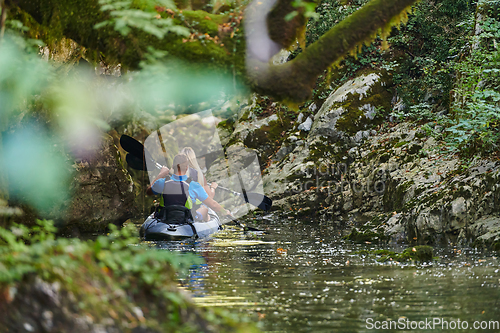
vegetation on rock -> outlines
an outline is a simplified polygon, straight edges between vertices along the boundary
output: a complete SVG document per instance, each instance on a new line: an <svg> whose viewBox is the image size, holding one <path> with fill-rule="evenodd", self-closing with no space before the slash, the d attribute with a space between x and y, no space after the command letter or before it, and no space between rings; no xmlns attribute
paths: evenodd
<svg viewBox="0 0 500 333"><path fill-rule="evenodd" d="M383 262L391 261L404 262L408 261L429 262L434 259L433 254L433 247L426 245L421 246L417 246L406 248L403 252L399 253L392 251L384 249L370 251L366 250L359 251L358 254L365 255L374 255L378 257L376 261Z"/></svg>
<svg viewBox="0 0 500 333"><path fill-rule="evenodd" d="M175 272L184 274L189 266L200 261L198 257L178 254L141 245L134 226L118 229L112 225L110 235L101 235L95 240L54 238L55 229L51 221L38 221L38 225L32 228L16 224L10 230L0 228L0 330L5 331L22 331L29 325L35 332L50 331L68 332L73 331L92 331L98 327L111 331L131 332L135 329L152 332L253 332L257 329L245 321L223 311L197 309L188 296L178 289Z"/></svg>

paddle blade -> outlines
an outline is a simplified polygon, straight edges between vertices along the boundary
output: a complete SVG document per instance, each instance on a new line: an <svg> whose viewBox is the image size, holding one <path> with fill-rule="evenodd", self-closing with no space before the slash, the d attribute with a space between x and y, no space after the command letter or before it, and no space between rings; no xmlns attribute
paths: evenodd
<svg viewBox="0 0 500 333"><path fill-rule="evenodd" d="M136 170L148 171L147 170L146 165L144 161L131 154L127 154L126 157L126 161L130 167Z"/></svg>
<svg viewBox="0 0 500 333"><path fill-rule="evenodd" d="M251 192L246 192L246 201L262 210L267 211L271 209L272 205L272 200L263 194Z"/></svg>
<svg viewBox="0 0 500 333"><path fill-rule="evenodd" d="M120 137L120 144L124 150L131 154L140 159L143 159L144 153L144 147L140 142L133 138L125 134Z"/></svg>

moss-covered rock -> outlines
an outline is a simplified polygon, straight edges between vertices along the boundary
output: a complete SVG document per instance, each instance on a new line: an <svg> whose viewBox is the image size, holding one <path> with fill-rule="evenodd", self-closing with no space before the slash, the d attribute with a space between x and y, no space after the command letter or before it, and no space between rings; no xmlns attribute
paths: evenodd
<svg viewBox="0 0 500 333"><path fill-rule="evenodd" d="M370 230L361 231L356 228L353 228L349 235L345 236L344 239L357 243L363 243L367 242L374 243L378 243L387 240L387 236L386 236L382 233L377 232Z"/></svg>
<svg viewBox="0 0 500 333"><path fill-rule="evenodd" d="M420 245L422 246L418 246L410 247L404 250L396 259L403 260L427 261L432 261L433 257L433 248L432 246L424 245Z"/></svg>
<svg viewBox="0 0 500 333"><path fill-rule="evenodd" d="M90 159L75 164L77 175L73 184L73 197L63 224L61 224L61 232L93 232L106 230L109 223L120 225L130 218L138 213L135 203L136 196L133 179L122 164L121 157L113 137L106 134L103 142L97 151L97 155Z"/></svg>
<svg viewBox="0 0 500 333"><path fill-rule="evenodd" d="M355 253L368 256L375 256L378 262L396 261L401 262L408 261L429 262L434 259L433 254L433 248L430 246L416 246L407 248L401 253L385 249L373 250L362 250Z"/></svg>
<svg viewBox="0 0 500 333"><path fill-rule="evenodd" d="M311 134L316 136L321 135L329 137L332 141L343 140L347 140L355 142L360 142L369 135L371 130L383 122L391 107L390 102L391 97L387 89L390 81L385 77L376 73L369 73L367 74L362 74L356 78L348 81L338 89L331 93L318 112L312 127Z"/></svg>
<svg viewBox="0 0 500 333"><path fill-rule="evenodd" d="M83 48L82 52L89 61L97 64L101 61L113 65L120 64L123 69L137 69L144 56L148 51L148 47L153 47L158 50L167 50L170 55L199 64L205 68L208 66L226 70L244 77L245 69L244 59L245 43L241 21L241 11L227 14L214 14L201 10L168 11L161 7L155 8L159 17L166 19L172 19L175 25L187 27L192 31L189 37L171 32L162 39L142 30L133 28L126 38L114 29L114 23L95 30L95 25L111 18L109 12L101 10L98 0L80 1L63 0L65 1L33 3L29 1L19 1L11 9L11 17L20 21L29 28L29 37L43 40L51 48L56 47L62 39L72 39Z"/></svg>

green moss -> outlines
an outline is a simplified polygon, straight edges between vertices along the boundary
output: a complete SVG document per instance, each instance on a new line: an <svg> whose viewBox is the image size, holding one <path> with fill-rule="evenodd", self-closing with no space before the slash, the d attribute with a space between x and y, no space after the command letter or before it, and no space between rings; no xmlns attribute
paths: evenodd
<svg viewBox="0 0 500 333"><path fill-rule="evenodd" d="M400 260L405 260L426 261L432 261L433 257L433 247L431 246L426 245L422 245L420 246L410 247L404 250L399 257Z"/></svg>
<svg viewBox="0 0 500 333"><path fill-rule="evenodd" d="M354 254L367 255L386 256L391 255L395 255L396 253L396 252L385 249L379 249L377 250L362 250L353 252Z"/></svg>
<svg viewBox="0 0 500 333"><path fill-rule="evenodd" d="M392 213L387 213L383 214L379 214L374 217L367 223L360 228L363 230L372 229L377 227L381 225L381 224L385 222L390 218L391 214Z"/></svg>
<svg viewBox="0 0 500 333"><path fill-rule="evenodd" d="M473 196L472 195L471 191L465 189L464 186L460 186L457 190L458 191L453 192L453 199L459 198L460 197L464 197L465 199L469 199Z"/></svg>
<svg viewBox="0 0 500 333"><path fill-rule="evenodd" d="M316 141L314 144L309 146L309 155L305 161L311 161L315 163L322 158L327 158L330 162L335 163L340 163L344 161L343 157L347 156L348 149L339 142L335 142L331 143L326 139L322 138L320 142Z"/></svg>
<svg viewBox="0 0 500 333"><path fill-rule="evenodd" d="M379 159L380 163L384 163L388 161L391 157L392 155L389 153L385 153L381 155L380 155Z"/></svg>
<svg viewBox="0 0 500 333"><path fill-rule="evenodd" d="M407 211L410 210L416 206L421 205L428 206L426 205L431 206L443 198L448 192L447 190L438 190L440 191L433 192L418 199L415 199L411 200L404 205L402 209L403 211ZM424 190L420 190L416 192L415 198L418 198L420 193Z"/></svg>
<svg viewBox="0 0 500 333"><path fill-rule="evenodd" d="M231 132L234 131L234 127L235 123L233 119L232 118L228 118L230 119L227 119L218 123L217 127Z"/></svg>
<svg viewBox="0 0 500 333"><path fill-rule="evenodd" d="M413 144L408 150L408 154L414 155L415 154L416 154L421 151L422 147L422 146L417 144Z"/></svg>
<svg viewBox="0 0 500 333"><path fill-rule="evenodd" d="M354 227L350 234L344 237L344 239L357 243L362 243L367 242L376 243L387 240L389 238L386 236L382 233L378 233L370 230L364 231L358 231L358 229Z"/></svg>
<svg viewBox="0 0 500 333"><path fill-rule="evenodd" d="M217 15L208 13L202 10L191 11L187 10L183 10L181 15L186 19L190 25L198 30L203 33L207 33L213 37L218 35L219 25L229 20L229 17L226 15Z"/></svg>
<svg viewBox="0 0 500 333"><path fill-rule="evenodd" d="M383 249L378 249L380 250L376 250L375 249L374 254L378 255L382 255L384 256L394 254L395 252L389 250Z"/></svg>
<svg viewBox="0 0 500 333"><path fill-rule="evenodd" d="M252 114L252 110L251 108L247 108L240 118L239 119L239 120L237 121L242 122L250 120L250 115Z"/></svg>
<svg viewBox="0 0 500 333"><path fill-rule="evenodd" d="M420 246L411 247L406 249L401 253L397 253L392 251L386 250L380 250L372 251L373 254L379 255L383 256L376 260L380 262L395 261L409 261L428 262L433 260L433 247L424 245Z"/></svg>
<svg viewBox="0 0 500 333"><path fill-rule="evenodd" d="M242 142L239 138L238 136L232 136L229 140L227 144L226 143L226 147L232 146L240 143L242 144Z"/></svg>
<svg viewBox="0 0 500 333"><path fill-rule="evenodd" d="M401 253L399 253L389 250L385 249L371 250L363 250L355 252L355 254L360 254L370 256L370 255L377 256L381 256L376 260L380 262L395 261L411 261L428 262L433 260L433 248L430 246L425 245L421 246L410 247L406 249Z"/></svg>
<svg viewBox="0 0 500 333"><path fill-rule="evenodd" d="M282 119L278 118L280 119L272 121L258 129L251 131L246 137L244 141L245 146L251 148L257 149L261 152L263 156L269 156L273 154L282 144L282 133L290 128L290 122L288 118ZM266 163L266 159L262 159L262 163Z"/></svg>
<svg viewBox="0 0 500 333"><path fill-rule="evenodd" d="M423 131L417 131L415 135L415 137L419 138L420 139L425 138L423 137L427 137L427 134Z"/></svg>
<svg viewBox="0 0 500 333"><path fill-rule="evenodd" d="M11 8L11 18L20 20L26 26L30 28L29 37L41 39L52 49L64 38L69 38L85 48L85 58L96 63L103 59L109 65L120 64L123 69L136 69L150 46L158 50L166 50L171 55L190 62L203 64L204 68L209 67L225 70L240 77L244 77L245 69L244 57L245 53L245 44L243 26L235 23L232 27L234 34L221 35L216 43L214 39L219 33L219 25L231 20L230 15L215 15L200 10L194 11L186 10L174 17L174 24L186 26L194 33L192 41L174 33L168 33L162 40L142 30L134 29L125 38L116 31L113 26L106 26L99 29L94 29L95 25L108 19L109 13L101 11L97 0L79 1L64 0L53 2L44 1L41 7L31 2L21 0L18 7ZM162 17L170 17L169 13L161 12Z"/></svg>
<svg viewBox="0 0 500 333"><path fill-rule="evenodd" d="M409 143L408 141L400 141L394 145L394 148L398 148L403 146Z"/></svg>
<svg viewBox="0 0 500 333"><path fill-rule="evenodd" d="M341 107L345 110L342 115L338 120L336 126L340 130L351 136L355 135L357 132L374 128L384 122L391 109L391 96L386 86L382 86L382 82L386 83L390 83L390 78L386 76L382 76L368 91L367 96L363 97L358 94L353 94L348 98L346 102L336 104L335 107ZM373 119L371 119L365 116L365 111L360 108L365 105L370 105L376 108L376 113ZM358 76L372 74L374 70L365 70L357 73Z"/></svg>

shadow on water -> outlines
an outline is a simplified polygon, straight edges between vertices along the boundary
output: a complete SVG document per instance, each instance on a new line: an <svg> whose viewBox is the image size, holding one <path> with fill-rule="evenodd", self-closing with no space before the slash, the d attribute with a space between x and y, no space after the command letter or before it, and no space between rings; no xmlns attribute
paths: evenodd
<svg viewBox="0 0 500 333"><path fill-rule="evenodd" d="M239 228L230 226L208 239L185 243L167 244L156 244L161 248L183 252L195 253L204 259L205 263L191 268L189 276L181 280L181 284L193 293L195 301L201 306L216 307L222 306L254 317L264 331L281 332L314 332L427 331L438 330L471 331L475 321L500 321L499 261L495 255L478 252L472 249L442 249L434 255L439 257L430 264L388 262L379 264L374 256L358 254L360 250L381 249L375 245L346 243L335 228L323 225L291 221L265 220L259 227L267 226L268 234L243 233ZM500 332L500 328L480 331ZM385 247L399 252L403 248ZM391 330L382 325L393 325Z"/></svg>

